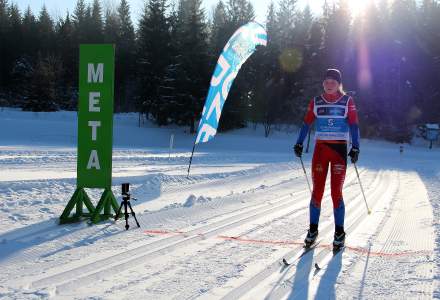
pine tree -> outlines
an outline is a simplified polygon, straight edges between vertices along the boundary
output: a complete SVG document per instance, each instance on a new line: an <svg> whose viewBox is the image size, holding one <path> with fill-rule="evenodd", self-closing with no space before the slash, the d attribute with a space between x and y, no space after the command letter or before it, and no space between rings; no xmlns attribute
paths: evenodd
<svg viewBox="0 0 440 300"><path fill-rule="evenodd" d="M159 100L164 110L168 112L168 120L173 123L178 123L179 118L182 108L177 108L178 99L185 87L184 75L184 71L181 67L181 63L180 61L181 55L179 51L180 49L179 22L178 11L173 3L171 8L171 12L168 18L168 23L170 27L170 39L171 41L169 51L170 51L169 62L165 69L165 73L158 88ZM148 115L149 113L150 106L144 104L144 113Z"/></svg>
<svg viewBox="0 0 440 300"><path fill-rule="evenodd" d="M312 97L320 93L322 89L322 74L324 68L322 58L323 31L319 20L315 20L311 14L310 9L307 5L304 10L298 14L298 18L295 32L297 47L301 54L301 63L295 75L296 84L292 94L288 103L289 108L286 110L290 113L287 121L301 124L309 102Z"/></svg>
<svg viewBox="0 0 440 300"><path fill-rule="evenodd" d="M246 118L249 113L249 105L253 105L251 100L252 92L253 78L255 78L256 67L251 58L248 62L243 65L232 85L226 102L224 106L219 126L219 131L228 130L234 128L238 128L246 126ZM255 19L255 14L254 9L250 1L244 0L228 0L227 4L228 20L225 31L229 39L236 30L243 25Z"/></svg>
<svg viewBox="0 0 440 300"><path fill-rule="evenodd" d="M0 56L2 60L2 64L0 64L0 93L3 86L5 86L7 81L9 72L9 68L8 64L6 60L7 52L7 48L8 42L7 35L9 27L9 21L8 0L0 0Z"/></svg>
<svg viewBox="0 0 440 300"><path fill-rule="evenodd" d="M277 43L279 31L277 29L276 11L274 3L272 1L269 5L266 21L266 30L268 37L268 42L266 47L260 49L250 58L250 62L255 64L256 68L254 84L252 88L253 92L253 96L251 100L251 120L254 124L263 123L265 130L265 136L268 137L280 111L280 97L278 88L280 77L280 73L278 59L280 51Z"/></svg>
<svg viewBox="0 0 440 300"><path fill-rule="evenodd" d="M281 107L277 122L283 123L288 121L291 122L297 120L299 113L297 107L304 88L302 78L304 58L304 53L309 30L308 25L305 20L302 20L302 13L297 9L297 0L282 0L277 11L276 17L276 27L279 33L277 35L277 43L280 48L279 60L280 72L278 79L277 88L281 98L279 107Z"/></svg>
<svg viewBox="0 0 440 300"><path fill-rule="evenodd" d="M40 55L32 75L30 92L28 100L23 106L23 110L36 111L55 111L59 109L59 106L57 102L57 95L56 90L57 84L57 80L62 71L61 63L59 59L51 55L44 58Z"/></svg>
<svg viewBox="0 0 440 300"><path fill-rule="evenodd" d="M136 56L135 33L133 25L130 16L130 8L126 0L122 0L118 8L117 7L119 22L118 36L116 54L116 77L117 81L116 85L119 102L120 109L135 111L134 94L134 77L136 70Z"/></svg>
<svg viewBox="0 0 440 300"><path fill-rule="evenodd" d="M439 90L437 78L440 78L440 36L438 28L440 28L440 2L432 0L424 0L418 17L418 43L424 51L421 56L425 59L417 64L421 67L419 72L425 76L418 76L414 89L417 89L419 102L418 107L422 113L420 122L431 123L437 123L439 118L440 102L436 101Z"/></svg>
<svg viewBox="0 0 440 300"><path fill-rule="evenodd" d="M9 87L11 83L11 78L10 73L12 69L14 62L19 56L21 44L20 35L21 37L21 17L17 5L13 4L8 5L8 1L2 0L4 1L0 1L0 53L1 57L0 72L0 89L3 87Z"/></svg>
<svg viewBox="0 0 440 300"><path fill-rule="evenodd" d="M7 37L9 26L9 21L8 0L0 0L0 56L2 59L2 61L5 60L6 55L8 42ZM0 66L0 90L6 83L9 71L8 69L8 65L2 62Z"/></svg>
<svg viewBox="0 0 440 300"><path fill-rule="evenodd" d="M102 43L103 41L103 22L101 4L100 6L99 0L94 0L91 9L90 18L88 18L87 42L91 43Z"/></svg>
<svg viewBox="0 0 440 300"><path fill-rule="evenodd" d="M28 6L23 17L23 22L22 20L23 28L23 54L28 56L36 60L40 45L38 35L39 37L39 32L38 25L37 21L30 8Z"/></svg>
<svg viewBox="0 0 440 300"><path fill-rule="evenodd" d="M15 4L11 4L10 8L9 9L9 16L10 14L9 24L10 45L14 45L14 47L15 57L19 57L17 56L23 51L22 46L23 41L22 30L22 19L18 6Z"/></svg>
<svg viewBox="0 0 440 300"><path fill-rule="evenodd" d="M295 33L295 39L297 44L302 47L303 53L309 47L308 40L310 35L310 31L313 23L313 17L310 8L311 7L307 5L302 12L297 14L297 17L294 31Z"/></svg>
<svg viewBox="0 0 440 300"><path fill-rule="evenodd" d="M22 107L27 103L32 88L30 85L34 71L34 67L30 58L26 56L22 56L15 60L10 76L11 76L12 84L10 87L9 92L12 92L15 96L13 104Z"/></svg>
<svg viewBox="0 0 440 300"><path fill-rule="evenodd" d="M17 57L13 63L10 72L10 76L12 84L8 86L11 92L15 93L15 104L21 106L27 101L31 88L30 84L32 77L35 62L38 57L38 53L40 50L41 45L39 42L39 30L37 20L28 6L22 19L21 33L22 31L21 40L21 51L16 51ZM6 46L10 49L14 49L13 48Z"/></svg>
<svg viewBox="0 0 440 300"><path fill-rule="evenodd" d="M170 59L170 34L168 21L166 16L167 0L150 0L145 6L143 14L139 23L138 36L138 53L137 57L139 86L140 103L145 103L146 106L150 107L150 111L158 124L163 125L167 124L167 114L159 98L158 88L165 75L165 71Z"/></svg>
<svg viewBox="0 0 440 300"><path fill-rule="evenodd" d="M252 4L247 0L228 0L227 5L227 9L230 21L234 31L243 25L255 19L255 12Z"/></svg>
<svg viewBox="0 0 440 300"><path fill-rule="evenodd" d="M180 0L177 10L172 11L169 20L171 27L171 35L172 41L170 61L166 68L165 74L159 88L161 107L161 112L170 116L169 121L173 122L180 125L190 126L190 133L195 132L195 120L200 115L209 84L208 72L209 58L209 52L207 32L207 25L205 21L204 11L201 8L201 1L197 0Z"/></svg>
<svg viewBox="0 0 440 300"><path fill-rule="evenodd" d="M228 26L228 17L226 13L226 8L222 0L220 0L216 6L214 10L213 18L212 23L210 27L210 43L212 50L212 56L214 60L213 63L216 63L218 57L229 38L227 24Z"/></svg>
<svg viewBox="0 0 440 300"><path fill-rule="evenodd" d="M181 0L179 4L177 29L178 37L178 44L180 48L176 74L181 78L182 82L177 91L179 97L177 98L178 102L176 108L181 108L178 116L177 122L183 125L189 125L191 133L195 132L195 121L201 113L202 109L209 85L210 80L208 68L209 64L209 54L207 28L204 11L201 7L201 0Z"/></svg>
<svg viewBox="0 0 440 300"><path fill-rule="evenodd" d="M76 61L78 49L75 43L74 28L68 12L64 19L59 20L56 27L56 51L59 56L63 66L61 81L62 86L59 93L62 108L72 110L77 108L77 84L76 86L77 78L78 66Z"/></svg>
<svg viewBox="0 0 440 300"><path fill-rule="evenodd" d="M329 67L335 67L344 70L348 49L347 44L348 34L350 27L351 17L347 0L340 0L336 5L335 3L329 12L325 12L324 28L325 32L324 40L324 44L326 55L326 61Z"/></svg>
<svg viewBox="0 0 440 300"><path fill-rule="evenodd" d="M40 46L40 50L43 55L47 55L49 53L53 54L55 47L55 39L54 24L52 19L49 14L45 5L41 9L38 21L38 28L39 34L38 34Z"/></svg>
<svg viewBox="0 0 440 300"><path fill-rule="evenodd" d="M118 15L120 24L119 33L119 41L121 48L127 51L126 55L134 55L135 35L134 28L130 16L130 9L127 0L121 0L120 6L118 8Z"/></svg>
<svg viewBox="0 0 440 300"><path fill-rule="evenodd" d="M73 31L73 44L74 46L72 54L73 54L73 62L75 67L73 69L73 86L76 87L78 86L78 75L79 53L79 45L81 44L90 42L88 39L88 30L90 15L90 7L86 5L84 0L77 0L77 2L71 18L71 20Z"/></svg>
<svg viewBox="0 0 440 300"><path fill-rule="evenodd" d="M0 0L0 32L1 34L5 34L6 29L7 30L9 18L9 8L8 1L6 0Z"/></svg>
<svg viewBox="0 0 440 300"><path fill-rule="evenodd" d="M388 132L384 133L390 138L397 139L410 136L410 121L407 114L415 100L414 89L408 83L414 83L415 79L413 72L409 72L409 65L411 61L416 67L419 62L421 54L423 54L417 46L418 40L416 37L416 14L415 16L416 6L415 1L409 0L401 0L403 1L394 2L391 7L390 24L394 37L394 43L389 49L393 51L393 56L391 62L395 71L393 78L395 79L389 88L393 90L395 99L392 103L391 111L396 112L392 115L391 124Z"/></svg>
<svg viewBox="0 0 440 300"><path fill-rule="evenodd" d="M280 0L279 7L277 13L277 26L279 31L278 38L279 36L278 42L281 49L292 48L296 47L295 43L296 41L294 33L295 24L297 21L297 14L296 5L297 0Z"/></svg>
<svg viewBox="0 0 440 300"><path fill-rule="evenodd" d="M72 18L73 23L75 31L75 38L78 43L78 44L83 43L87 41L87 24L86 23L88 10L84 0L78 0L76 4Z"/></svg>
<svg viewBox="0 0 440 300"><path fill-rule="evenodd" d="M14 95L14 99L11 99L11 102L16 105L21 105L23 100L23 96L28 88L27 86L29 82L29 75L32 70L30 59L23 54L26 41L24 40L22 18L19 10L17 6L12 3L9 10L10 12L10 24L8 42L9 45L15 45L12 47L8 47L10 55L9 57L9 61L11 65L8 76L10 84L6 85ZM19 72L23 72L24 76L20 79ZM7 63L5 57L2 59Z"/></svg>
<svg viewBox="0 0 440 300"><path fill-rule="evenodd" d="M120 26L121 26L119 17L117 13L114 9L108 8L107 8L105 12L104 23L103 31L104 41L106 43L114 43L116 44L119 40L120 30Z"/></svg>

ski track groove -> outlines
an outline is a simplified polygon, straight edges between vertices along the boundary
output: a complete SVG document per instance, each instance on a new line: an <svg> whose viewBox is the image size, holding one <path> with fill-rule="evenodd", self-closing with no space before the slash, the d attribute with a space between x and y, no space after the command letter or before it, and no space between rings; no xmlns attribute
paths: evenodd
<svg viewBox="0 0 440 300"><path fill-rule="evenodd" d="M57 236L55 241L46 242L45 246L51 248L52 243L65 244L71 243L74 245L84 234L88 235L90 234L95 235L96 228L90 228L84 223L68 225L70 228L75 225L74 232L68 232L68 230L64 230L55 224L57 219L42 222L29 227L29 231L28 228L14 230L12 233L7 233L2 236L4 242L6 240L9 242L25 242L29 239L38 239L39 236L47 236L53 234ZM22 252L15 258L8 257L9 262L13 268L14 262L26 262L33 263L36 259L44 250L41 251L39 246L35 247L34 246ZM174 208L166 211L167 216L157 219L156 224L163 223L167 219L182 218ZM215 215L203 220L199 221L199 223L207 222L211 219L215 219L219 215ZM239 210L262 205L262 203L256 203L243 208L239 208ZM155 220L157 215L158 214L153 213L148 215L148 218ZM296 178L293 178L293 187L302 185L299 182L295 184ZM112 226L123 229L123 225L120 223ZM277 170L283 168L282 164L278 164L276 167ZM271 170L270 166L266 166L265 171L266 172ZM237 195L227 196L227 198L237 198ZM243 194L238 194L238 198L243 197ZM201 207L201 204L194 207L197 209ZM254 196L252 189L252 194L247 195L250 197ZM288 169L287 172L292 172L296 171ZM268 192L263 189L263 193L267 194ZM283 183L278 183L273 186L276 186ZM216 206L220 206L223 201ZM40 181L45 183L48 181ZM223 200L221 196L219 200ZM207 206L211 206L209 202ZM63 236L67 232L67 236ZM102 237L106 238L109 236L104 236ZM118 252L121 250L116 248ZM261 170L257 173L262 173ZM289 183L289 181L284 183L284 184ZM242 176L248 174L244 173ZM209 207L213 209L216 207ZM5 269L11 269L6 267L5 267ZM272 188L270 186L266 188ZM272 198L278 198L276 196ZM79 245L80 247L85 245Z"/></svg>
<svg viewBox="0 0 440 300"><path fill-rule="evenodd" d="M150 259L166 251L169 252L176 248L179 242L184 242L189 239L200 240L201 238L198 234L206 228L212 227L213 223L207 226L196 229L193 233L195 236L189 238L181 237L174 237L162 239L152 243L158 245L159 245L160 249L155 250L151 253L130 259L121 263L118 262L115 266L111 266L98 272L99 276L91 276L94 274L87 275L81 280L84 284L88 282L88 275L96 279L108 276L106 273L111 269L118 272L124 269L128 269L128 263L133 262L145 256L151 256ZM100 268L97 263L104 264L108 261L112 265L112 260L121 254L116 254L94 263L85 265L80 267L53 275L36 281L30 285L34 287L42 287L48 284L56 284L56 281L61 282L67 281L67 282L74 282L78 283L76 277L83 275L88 272L85 269L92 269L89 272L96 271L96 267ZM128 250L131 252L125 251L123 256L128 257L132 254L134 255L142 249L149 250L148 248L152 247L152 244L148 243L149 244L142 245L137 248ZM355 180L354 172L350 172L351 179L346 181L348 182L351 180ZM309 194L308 190L303 190L297 194ZM218 226L225 224L226 220L222 220ZM212 229L210 232L218 233L218 229ZM169 241L169 245L170 249L163 249L167 247L166 241ZM63 289L67 288L68 283L62 285ZM77 275L74 274L73 270L77 270L76 273L82 273ZM248 220L253 220L251 219L256 216L247 217ZM229 218L233 220L238 217L237 216ZM286 200L287 204L293 200ZM69 286L75 286L75 284L73 283ZM285 196L290 198L290 194ZM166 243L164 245L160 246L162 243ZM273 206L273 204L269 204L269 206ZM132 266L136 266L135 262ZM270 211L274 210L272 207ZM190 231L187 235L192 233Z"/></svg>
<svg viewBox="0 0 440 300"><path fill-rule="evenodd" d="M418 223L409 201L407 197L400 197L400 200L398 209L394 209L395 215L389 215L387 222L392 222L392 231L387 235L385 244L383 246L381 251L386 253L402 251L401 247L406 246L408 240L405 237L405 233L412 231L407 229L417 228L419 224ZM425 279L430 277L431 270L426 267L422 271L418 270L415 275L409 276L412 278L417 275L418 285L418 299L430 299L433 294L433 286L432 282L427 282ZM417 241L416 246L421 249L428 249L429 247L428 239L423 240L416 237L413 239ZM424 260L422 253L417 256L405 258L409 264L416 264L416 260ZM399 184L404 184L401 174L399 172ZM433 259L433 255L427 255L425 256L428 261ZM405 298L404 291L399 290L394 292L402 293L401 297ZM408 274L402 277L407 279ZM397 203L393 203L394 207ZM383 260L383 258L379 258L379 260ZM419 288L421 284L423 288ZM400 263L405 263L404 261Z"/></svg>
<svg viewBox="0 0 440 300"><path fill-rule="evenodd" d="M52 222L48 226L44 227L37 231L32 229L28 230L21 235L16 233L10 233L8 232L4 233L3 238L9 241L15 241L29 237L33 236L36 234L42 233L46 234L52 231L59 231L59 227L53 227ZM196 182L191 185L193 186L187 186L183 187L180 191L185 190L191 190L203 188L205 186L210 186L215 183L211 180L208 179L208 182ZM52 184L58 182L63 182L63 179L55 179L48 183L47 180L31 180L31 182L25 181L18 181L14 184L24 183L27 184L44 183L47 185ZM261 170L254 174L244 173L240 179L247 179L247 177L252 177L257 175L261 175ZM0 194L8 189L9 185L5 183L0 182ZM222 178L222 174L214 177L219 180L223 183L229 178ZM139 178L139 181L145 179L145 176L134 176L134 178ZM72 181L71 184L74 185L76 181L68 179L67 181ZM231 176L235 178L230 178L230 181L236 180L235 175ZM282 183L274 184L273 186L286 183L287 182L280 182ZM40 227L39 223L32 225ZM113 186L113 190L116 190L117 186ZM14 187L14 191L20 190ZM2 190L2 185L6 186ZM281 165L278 170L282 168ZM133 194L137 193L132 191ZM293 173L296 170L292 170ZM256 189L251 189L252 191ZM54 220L55 222L58 218ZM72 187L72 191L74 190Z"/></svg>
<svg viewBox="0 0 440 300"><path fill-rule="evenodd" d="M260 165L251 169L228 172L223 172L205 175L198 175L188 178L182 175L166 175L162 173L147 175L128 176L117 178L116 182L131 181L132 185L132 193L138 196L137 191L141 193L140 198L148 198L138 203L136 207L142 210L143 206L160 195L165 195L165 199L174 198L185 192L190 193L194 190L199 190L203 192L213 186L220 184L230 186L232 190L236 189L235 183L237 179L247 183L252 182L258 182L255 178L262 180L266 179L272 174L278 174L291 177L286 182L298 179L301 175L297 165L289 162L290 163L277 163L270 165ZM60 200L60 198L69 199L66 196L72 195L75 189L76 180L74 178L58 179L40 179L20 180L13 182L8 182L0 181L0 195L6 196L7 201L0 203L0 210L4 210L12 215L18 204L15 199L19 194L19 198L26 197L30 200L23 200L27 206L25 210L21 209L21 212L29 211L29 214L33 214L38 207L45 209L47 203L53 203L57 205L49 211L41 212L42 217L50 213L57 221L57 216L61 214L64 200ZM24 230L17 229L12 233L3 231L2 238L8 240L15 239L14 237L20 235L16 233ZM265 186L254 186L247 184L249 189L244 191L240 190L239 193L248 192L252 192ZM92 199L99 199L100 195L96 190L87 190ZM28 222L24 222L24 229L39 224L31 224L35 222L31 220ZM115 195L119 194L118 185L113 184L112 189ZM10 221L7 219L1 226L7 228ZM38 193L36 194L34 188L28 188L38 186ZM222 197L228 195L220 194L213 197ZM52 228L47 228L43 230L57 230ZM49 200L46 195L50 195ZM57 193L53 193L54 189ZM277 184L283 184L283 182Z"/></svg>
<svg viewBox="0 0 440 300"><path fill-rule="evenodd" d="M290 206L292 201L290 199L287 203L279 205L256 214L253 213L243 219L237 220L229 224L225 224L225 222L219 222L222 224L214 224L214 226L220 226L205 232L198 232L188 233L189 237L187 238L181 238L180 236L169 238L177 240L172 244L166 245L147 254L139 256L130 255L133 253L125 253L124 255L131 258L108 268L102 270L80 278L73 280L64 277L63 279L51 277L33 283L33 286L38 287L44 286L49 283L53 283L59 281L64 281L68 279L70 282L57 285L57 290L63 290L75 288L92 281L101 279L111 274L134 267L138 266L140 259L144 262L163 254L168 253L197 241L199 241L216 235L220 232L241 225L246 222L252 221L257 218L270 214L275 211ZM70 271L66 274L61 273L60 275L68 276L77 275L81 272L83 274L97 269L98 266L93 266L87 265L79 268L78 272ZM134 249L136 252L144 250L150 250L151 244ZM298 210L302 208L302 206L295 208ZM104 264L105 262L100 261L99 264Z"/></svg>
<svg viewBox="0 0 440 300"><path fill-rule="evenodd" d="M246 220L251 219L260 213L265 213L274 210L274 203L262 205L263 207L254 209L250 211L246 211L238 215L233 216L226 219L209 224L196 229L185 234L188 237L182 236L174 236L158 240L152 243L149 243L130 250L123 253L125 257L126 256L135 255L142 250L151 250L149 248L156 246L157 249L152 253L160 251L166 251L165 247L175 247L176 243L177 243L191 239L199 239L201 234L205 231L210 230L209 232L215 232L218 228L222 228L223 226L227 226L232 222L236 221L241 215ZM73 269L44 279L41 279L33 283L33 286L43 286L47 283L51 283L56 282L57 279L63 281L66 279L62 277L69 277L76 274ZM98 266L94 264L103 264L106 262L110 261L118 256L122 253L117 254L97 262L79 267L81 273L87 272L86 269L92 269L89 271L94 271ZM284 196L282 200L275 204L275 208L286 206L291 204L292 200L290 194ZM129 261L134 261L140 258L137 257L129 259ZM307 192L300 192L297 194L304 194ZM124 262L125 265L128 262Z"/></svg>
<svg viewBox="0 0 440 300"><path fill-rule="evenodd" d="M237 299L242 297L267 278L280 271L280 257L272 264L238 287L229 292L221 298L222 300ZM363 201L360 190L355 198L359 198L358 202L350 201L350 208L346 210L346 215L349 216L351 211L358 209L361 210L360 217L356 216L358 218L362 218L364 208L360 209L358 204L362 204ZM333 223L328 221L324 228L320 230L320 239L321 241L332 237L332 233ZM296 258L302 252L302 247L298 247L283 256ZM304 257L311 256L314 252L325 253L332 251L326 248L320 250L318 248L307 253ZM377 185L381 185L381 179L384 173L380 172L379 176L375 176L374 183L369 185L375 187ZM284 287L290 290L290 286L287 279L282 284ZM277 300L281 297L276 297L280 292L276 289L272 291L276 293L275 297L269 297ZM373 188L373 193L377 193L378 189ZM286 293L289 291L282 291L282 293ZM298 274L298 269L295 274ZM366 194L370 196L370 193Z"/></svg>
<svg viewBox="0 0 440 300"><path fill-rule="evenodd" d="M426 262L433 261L431 256L417 253L413 255L400 257L372 257L370 262L359 259L354 256L348 257L348 265L343 266L345 270L337 283L345 284L352 279L356 281L341 291L346 293L338 296L342 298L353 297L353 291L359 292L357 298L362 298L362 290L373 288L372 292L366 294L371 298L376 297L390 299L407 299L409 292L410 298L425 299L431 299L433 292L433 283L429 278L433 276L431 267L426 267ZM392 190L388 189L382 199L389 197L391 201L387 204L387 212L381 218L379 225L375 231L368 240L370 243L375 240L380 242L379 236L385 239L380 251L386 253L397 253L408 249L408 243L411 239L405 239L405 233L412 232L407 230L420 227L415 214L412 199L403 196L405 187L410 185L411 181L405 182L409 175L399 172L395 176L397 182L392 186ZM429 245L429 239L421 239L415 236L416 243L411 245L418 249L428 249L434 245ZM363 269L363 278L350 278L350 273L357 269ZM371 269L368 276L375 281L365 286L365 273L367 268ZM301 299L307 291L296 293L292 299ZM377 295L375 286L380 286L387 285L387 291L381 289ZM396 272L382 274L384 266ZM415 271L420 262L423 269ZM315 280L313 287L317 289L318 285ZM399 273L400 281L394 278ZM325 275L321 275L320 280L325 280ZM346 288L352 289L351 294ZM331 259L331 255L324 265ZM315 279L309 275L311 281ZM319 292L316 297L320 296ZM391 230L386 229L391 227Z"/></svg>
<svg viewBox="0 0 440 300"><path fill-rule="evenodd" d="M294 292L296 294L290 294L289 299L301 299L304 297L303 293L307 293L310 283L313 279L314 275L310 274L315 270L312 262L311 271L303 270L305 267L299 269L295 268L294 278L295 282L299 281L300 285ZM308 253L308 256L313 255L313 262L317 263L321 268L327 265L333 257L332 248L323 248ZM347 232L353 232L362 221L365 216L365 208L359 206L352 208L353 211L347 215L354 215L356 216L347 218L351 221L349 226L347 226ZM375 204L381 199L384 194L382 188L386 191L390 190L389 182L384 181L382 176L380 176L379 187L373 190L371 194L367 194L368 198L366 199L370 199L371 207L374 208ZM280 299L285 297L287 293L292 293L293 286L290 279L284 281L284 284L280 285L274 289L271 294L265 297L265 299ZM359 202L363 201L362 196L358 195ZM326 237L331 239L332 235L332 230L328 236ZM387 177L393 180L392 175ZM337 254L342 255L343 251ZM376 201L371 202L372 198ZM299 279L295 276L300 276Z"/></svg>
<svg viewBox="0 0 440 300"><path fill-rule="evenodd" d="M242 236L255 231L258 231L265 228L268 224L276 223L279 219L280 220L289 216L289 220L290 219L298 218L300 214L303 218L307 215L308 211L304 209L296 213L288 212L284 212L283 215L273 219L263 224L260 224L255 227L248 230L244 232L242 232L237 236ZM215 248L220 244L227 245L220 249L224 251L225 247L235 248L234 243L228 244L226 240L219 243L217 242L208 248L201 249L197 251L197 256L198 258L204 254L202 253L208 253L208 255L212 255L214 253L218 253ZM181 265L188 265L193 264L190 257L188 262L179 261L179 263L172 263L176 267L173 269L167 268L163 271L174 273L179 266L182 269ZM194 295L187 297L179 294L179 296L175 299L187 298L192 299L198 296ZM170 278L174 274L166 274L166 276L164 272L160 272L161 276L165 276L166 278ZM150 285L156 288L158 287L156 285L166 284L162 282L157 282L157 284L151 283ZM249 255L255 257L262 247L258 247L257 252ZM305 199L306 202L304 208L308 206L309 199ZM139 283L145 282L139 279L134 282ZM141 275L145 277L142 278L150 278L149 274L145 275ZM133 282L130 282L127 286L133 287ZM330 196L328 190L326 193L326 197ZM356 180L353 173L353 178L350 180ZM141 264L147 264L144 260ZM139 296L134 296L134 298L139 298ZM347 178L347 182L349 182L349 178ZM301 230L301 236L303 233ZM63 286L63 291L65 288ZM109 291L110 295L112 293ZM143 288L145 289L145 285ZM184 270L181 271L184 272Z"/></svg>
<svg viewBox="0 0 440 300"><path fill-rule="evenodd" d="M53 224L56 220L43 222L44 224L38 224L36 229L29 232L28 230L23 234L12 234L3 238L11 242L25 242L29 239L34 239L43 236L60 235L61 239L57 240L58 244L62 245L70 243L74 243L74 241L81 239L81 236L93 234L97 229L90 227L83 223L68 225L78 227L76 231L69 232L66 228L67 235L61 236L59 227ZM148 218L149 224L162 224L168 219L176 219L185 217L186 219L190 216L184 208L180 208L178 209L171 209L155 213L143 215L138 215L139 222L145 226L144 220ZM266 202L270 202L277 199L268 199L267 201L260 203L252 203L232 212L228 214L233 214L241 210L245 210L260 206ZM34 259L44 250L33 249L30 251L25 251L24 255ZM213 209L224 206L223 198L219 198L221 199L215 203L208 203L205 205ZM205 223L220 216L216 214L216 215L200 220L199 223ZM201 205L193 207L193 209L202 211L207 208ZM114 225L123 230L122 222ZM15 260L9 259L10 264L14 264ZM16 259L22 261L23 256L19 257ZM256 195L248 195L250 198ZM269 191L262 191L263 193L267 193ZM235 196L231 195L233 201ZM285 195L292 194L293 193L288 193ZM62 228L61 232L65 231ZM182 209L184 213L182 216ZM28 253L34 253L31 255ZM240 197L244 195L241 194ZM149 227L147 223L147 228Z"/></svg>
<svg viewBox="0 0 440 300"><path fill-rule="evenodd" d="M283 216L270 220L272 221L265 222L267 223L257 225L256 227L244 232L242 232L237 236L242 236L251 232L256 231L263 229L263 230L268 226L266 225L270 224L274 223L283 218L285 218L286 215L290 215L288 219L296 219L299 217L294 214L293 216L291 213L284 213ZM217 243L208 248L200 250L197 251L197 258L198 258L204 254L202 253L207 253L208 256L213 254L214 253L219 253L216 250L218 243ZM219 249L223 251L219 255L221 256L223 252L224 254L225 247L235 248L234 243L226 244L228 243L223 242L220 244L227 245L222 248ZM182 265L187 265L192 264L191 258L190 257L187 263L179 261L178 263L172 263L177 267ZM249 253L249 257L254 257L265 247L257 247L257 249L253 251L255 252L250 254ZM182 297L185 298L192 299L198 296L199 295L193 295L186 297L188 296L178 295L180 296L175 299L178 299ZM161 272L161 276L165 276L165 278L170 278L174 274L167 274L163 272ZM300 214L303 218L304 217L308 214L307 210L303 210ZM295 237L297 237L303 234L303 233L302 229L301 232L296 235ZM329 193L327 189L325 198L329 196ZM133 287L133 282L129 282L131 283L126 285ZM166 283L161 282L157 282L158 285L164 284ZM150 285L156 287L155 283L151 283ZM309 200L308 198L306 201L306 205L308 204ZM240 263L238 267L244 264L242 263L244 262ZM138 280L135 282L142 282L142 280ZM347 181L349 184L349 178L348 176ZM150 276L148 275L143 275L147 277L146 278ZM133 297L137 298L140 296L135 296ZM170 269L166 268L167 272ZM356 203L351 204L355 206ZM355 180L355 177L353 177L353 180ZM269 234L269 239L271 235ZM170 298L174 298L172 297L170 296ZM243 244L239 245L242 246ZM350 187L353 188L353 186Z"/></svg>

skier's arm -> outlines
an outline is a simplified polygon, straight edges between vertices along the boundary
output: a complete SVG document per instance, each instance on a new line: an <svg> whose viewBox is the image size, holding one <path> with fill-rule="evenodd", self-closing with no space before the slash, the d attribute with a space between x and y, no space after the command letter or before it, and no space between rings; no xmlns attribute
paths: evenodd
<svg viewBox="0 0 440 300"><path fill-rule="evenodd" d="M308 109L304 118L304 121L302 126L296 143L299 144L303 144L304 141L306 137L311 126L315 119L314 108L314 99L312 99L308 105Z"/></svg>
<svg viewBox="0 0 440 300"><path fill-rule="evenodd" d="M348 122L350 130L351 138L352 142L352 146L359 149L360 143L359 145L360 133L359 135L358 117L356 107L353 98L350 98L348 104Z"/></svg>

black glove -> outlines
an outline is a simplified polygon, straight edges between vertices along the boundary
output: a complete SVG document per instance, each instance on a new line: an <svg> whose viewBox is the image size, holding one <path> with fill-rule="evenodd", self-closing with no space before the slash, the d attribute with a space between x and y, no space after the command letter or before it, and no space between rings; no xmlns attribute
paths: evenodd
<svg viewBox="0 0 440 300"><path fill-rule="evenodd" d="M359 155L360 151L359 148L355 147L352 147L349 153L348 152L348 156L352 157L351 158L351 162L353 163L356 163L358 160Z"/></svg>
<svg viewBox="0 0 440 300"><path fill-rule="evenodd" d="M302 144L295 144L294 149L293 147L296 156L299 157L301 157L302 156L303 146Z"/></svg>

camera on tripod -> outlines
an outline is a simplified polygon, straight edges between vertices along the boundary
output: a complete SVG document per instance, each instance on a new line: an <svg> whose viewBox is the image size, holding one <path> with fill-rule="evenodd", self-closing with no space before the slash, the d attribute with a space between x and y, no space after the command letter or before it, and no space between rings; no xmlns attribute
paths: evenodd
<svg viewBox="0 0 440 300"><path fill-rule="evenodd" d="M129 183L122 183L122 195L125 196L130 196L129 189Z"/></svg>
<svg viewBox="0 0 440 300"><path fill-rule="evenodd" d="M125 227L127 231L128 230L130 226L129 227L128 220L129 216L128 209L130 209L131 214L135 220L138 227L140 227L140 226L133 210L130 202L131 196L129 190L129 183L122 183L122 201L117 213L115 217L115 221L118 219L121 213L122 208L124 205L124 214L126 223ZM137 200L136 198L132 198L133 200Z"/></svg>

